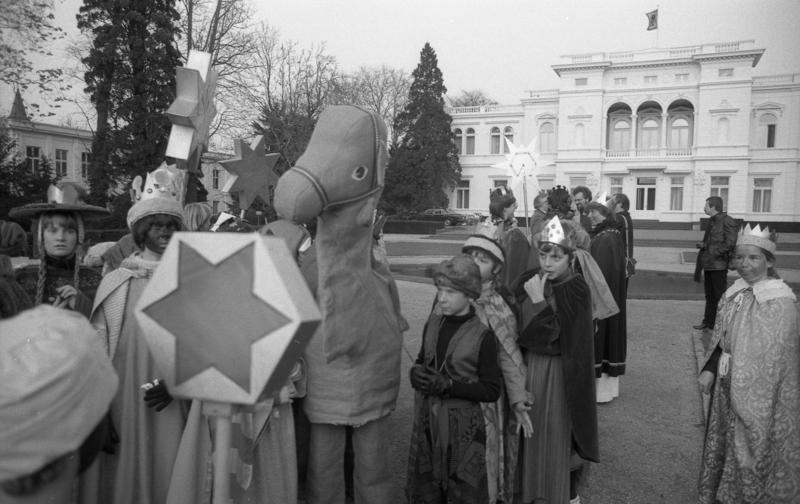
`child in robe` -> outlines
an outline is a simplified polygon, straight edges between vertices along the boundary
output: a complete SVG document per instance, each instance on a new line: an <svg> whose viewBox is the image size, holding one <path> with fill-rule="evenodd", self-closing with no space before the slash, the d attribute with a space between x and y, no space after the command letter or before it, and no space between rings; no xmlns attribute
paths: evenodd
<svg viewBox="0 0 800 504"><path fill-rule="evenodd" d="M469 255L462 254L440 264L433 273L437 291L437 300L424 329L422 345L417 360L410 372L411 385L416 391L406 493L409 503L467 503L484 504L490 500L486 458L487 433L484 410L493 408L501 393L502 377L498 363L496 336L479 320L471 303L481 295L481 279L478 267Z"/></svg>

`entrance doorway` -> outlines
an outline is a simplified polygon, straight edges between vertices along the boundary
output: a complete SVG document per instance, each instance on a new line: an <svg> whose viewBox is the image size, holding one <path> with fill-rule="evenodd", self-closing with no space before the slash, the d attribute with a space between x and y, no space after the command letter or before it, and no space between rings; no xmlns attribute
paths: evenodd
<svg viewBox="0 0 800 504"><path fill-rule="evenodd" d="M641 219L656 219L656 177L636 177L635 213L635 217Z"/></svg>

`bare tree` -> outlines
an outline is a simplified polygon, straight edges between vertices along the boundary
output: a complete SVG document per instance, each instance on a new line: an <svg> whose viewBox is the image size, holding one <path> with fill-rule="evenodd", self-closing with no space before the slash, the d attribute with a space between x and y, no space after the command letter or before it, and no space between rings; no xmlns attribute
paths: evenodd
<svg viewBox="0 0 800 504"><path fill-rule="evenodd" d="M266 24L262 24L256 35L256 54L252 66L240 75L239 90L247 110L257 110L260 116L252 123L257 134L264 134L268 150L280 153L283 157L277 169L282 170L293 164L305 148L318 116L325 107L330 104L337 86L338 70L336 59L326 53L324 44L302 49L296 42L282 40L277 30Z"/></svg>
<svg viewBox="0 0 800 504"><path fill-rule="evenodd" d="M210 130L211 137L217 134L230 138L237 138L246 136L253 118L242 105L240 75L253 67L253 59L256 49L255 27L252 21L254 14L252 6L248 1L236 0L180 0L179 5L184 40L180 44L185 61L191 49L204 51L212 54L212 63L218 75L215 98L218 114Z"/></svg>
<svg viewBox="0 0 800 504"><path fill-rule="evenodd" d="M38 86L38 92L48 92L54 90L68 90L69 84L62 81L63 72L58 65L49 68L34 64L33 57L36 54L47 57L52 57L53 42L64 37L64 31L56 24L53 12L53 0L0 0L0 81L18 88L25 89L31 86ZM29 103L35 114L40 115L38 103ZM45 115L54 115L53 111Z"/></svg>
<svg viewBox="0 0 800 504"><path fill-rule="evenodd" d="M411 83L411 75L400 69L391 68L385 64L378 67L360 67L354 74L342 75L336 81L337 87L335 97L336 103L345 103L359 105L378 114L383 118L390 130L390 141L396 145L397 135L392 128L396 115L403 109L408 99L408 94Z"/></svg>
<svg viewBox="0 0 800 504"><path fill-rule="evenodd" d="M454 97L449 97L447 98L449 106L456 108L457 107L463 107L487 105L496 105L498 102L487 95L483 90L476 89L474 90L462 90L460 94Z"/></svg>

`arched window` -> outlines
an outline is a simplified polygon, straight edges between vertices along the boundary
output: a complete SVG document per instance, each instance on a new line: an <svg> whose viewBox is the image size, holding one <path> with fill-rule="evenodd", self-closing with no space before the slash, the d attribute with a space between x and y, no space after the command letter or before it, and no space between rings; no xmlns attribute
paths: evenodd
<svg viewBox="0 0 800 504"><path fill-rule="evenodd" d="M613 125L611 133L609 150L616 151L626 151L630 149L631 123L627 120L618 120L613 123Z"/></svg>
<svg viewBox="0 0 800 504"><path fill-rule="evenodd" d="M641 124L639 148L644 149L659 149L659 142L660 124L656 119L650 118L646 118Z"/></svg>
<svg viewBox="0 0 800 504"><path fill-rule="evenodd" d="M585 128L583 123L577 123L574 128L573 141L573 145L576 147L583 147L585 142Z"/></svg>
<svg viewBox="0 0 800 504"><path fill-rule="evenodd" d="M716 134L718 144L725 144L729 143L730 127L730 122L728 118L722 116L717 122L717 136Z"/></svg>
<svg viewBox="0 0 800 504"><path fill-rule="evenodd" d="M462 143L463 139L462 134L462 130L460 129L455 129L454 132L454 142L456 146L457 154L461 155L463 147Z"/></svg>
<svg viewBox="0 0 800 504"><path fill-rule="evenodd" d="M492 127L490 131L491 140L490 153L493 154L499 154L501 151L501 133L499 127Z"/></svg>
<svg viewBox="0 0 800 504"><path fill-rule="evenodd" d="M507 141L513 145L514 141L514 131L512 127L508 126L504 128L504 137ZM508 143L504 141L503 144L503 153L508 153L509 151L508 147Z"/></svg>
<svg viewBox="0 0 800 504"><path fill-rule="evenodd" d="M670 128L669 147L675 149L686 149L690 147L690 129L688 120L682 117L680 117L673 120Z"/></svg>
<svg viewBox="0 0 800 504"><path fill-rule="evenodd" d="M555 133L554 123L550 122L544 122L539 129L539 150L543 153L550 153L555 152L556 148Z"/></svg>
<svg viewBox="0 0 800 504"><path fill-rule="evenodd" d="M777 124L778 120L776 116L773 114L768 113L761 116L759 121L760 127L760 133L761 137L760 142L760 146L764 146L768 148L775 148L776 142Z"/></svg>
<svg viewBox="0 0 800 504"><path fill-rule="evenodd" d="M475 155L475 132L473 128L468 128L466 131L466 145L465 154L470 155Z"/></svg>

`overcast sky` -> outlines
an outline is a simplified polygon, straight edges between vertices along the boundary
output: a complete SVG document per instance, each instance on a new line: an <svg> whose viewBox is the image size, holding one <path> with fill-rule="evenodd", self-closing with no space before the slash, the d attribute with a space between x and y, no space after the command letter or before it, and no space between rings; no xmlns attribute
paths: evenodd
<svg viewBox="0 0 800 504"><path fill-rule="evenodd" d="M629 0L394 0L250 0L255 4L260 18L278 28L283 38L295 40L303 47L324 42L328 53L335 56L343 70L385 64L412 72L419 60L419 53L426 40L435 48L449 94L454 95L465 89L481 89L502 104L518 103L528 89L547 89L559 86L551 67L564 54L619 51L754 39L757 47L767 49L756 70L757 75L800 73L800 0ZM74 18L81 0L55 0L59 8L58 19L76 33ZM645 13L659 7L659 30L648 32ZM7 89L0 89L0 114L9 111L11 98ZM36 99L31 90L25 100Z"/></svg>

